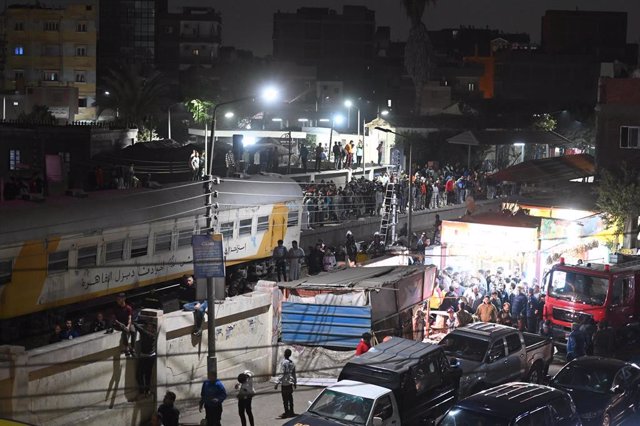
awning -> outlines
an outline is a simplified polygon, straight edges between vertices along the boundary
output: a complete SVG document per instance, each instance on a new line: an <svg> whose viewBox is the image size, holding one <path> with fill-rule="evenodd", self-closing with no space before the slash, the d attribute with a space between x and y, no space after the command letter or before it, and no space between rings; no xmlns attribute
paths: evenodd
<svg viewBox="0 0 640 426"><path fill-rule="evenodd" d="M553 132L537 130L501 129L488 129L482 130L466 131L446 140L452 144L475 146L511 145L520 143L528 145L539 144L556 146L565 145L572 142L557 133Z"/></svg>
<svg viewBox="0 0 640 426"><path fill-rule="evenodd" d="M577 154L543 159L526 161L502 170L490 176L495 181L499 182L506 181L524 183L546 183L556 185L562 183L567 183L574 179L584 178L594 176L596 172L594 159L591 155L585 154Z"/></svg>

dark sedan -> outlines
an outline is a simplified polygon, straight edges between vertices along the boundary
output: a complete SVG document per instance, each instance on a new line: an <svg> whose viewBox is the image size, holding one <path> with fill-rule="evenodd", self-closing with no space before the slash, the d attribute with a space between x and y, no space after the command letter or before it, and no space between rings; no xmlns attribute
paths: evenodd
<svg viewBox="0 0 640 426"><path fill-rule="evenodd" d="M550 385L565 391L571 395L584 425L602 425L606 426L627 424L632 418L636 419L637 413L640 409L640 367L634 364L614 359L595 357L582 357L570 362L559 371L551 381Z"/></svg>

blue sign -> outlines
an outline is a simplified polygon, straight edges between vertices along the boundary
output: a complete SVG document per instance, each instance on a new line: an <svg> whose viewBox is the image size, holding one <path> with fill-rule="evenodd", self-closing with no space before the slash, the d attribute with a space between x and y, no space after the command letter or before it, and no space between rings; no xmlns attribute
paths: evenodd
<svg viewBox="0 0 640 426"><path fill-rule="evenodd" d="M194 268L194 274L196 278L220 278L225 277L223 238L222 234L214 234L210 235L193 235L192 241Z"/></svg>

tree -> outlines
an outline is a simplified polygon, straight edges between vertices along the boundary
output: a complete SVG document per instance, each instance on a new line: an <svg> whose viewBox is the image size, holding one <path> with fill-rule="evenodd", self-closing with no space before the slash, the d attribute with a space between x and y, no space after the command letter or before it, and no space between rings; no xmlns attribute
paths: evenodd
<svg viewBox="0 0 640 426"><path fill-rule="evenodd" d="M436 2L436 0L402 0L403 7L411 23L409 35L405 46L404 59L405 67L413 82L415 93L415 102L414 109L415 115L420 115L422 100L423 87L430 79L432 48L426 27L422 20L427 4Z"/></svg>
<svg viewBox="0 0 640 426"><path fill-rule="evenodd" d="M134 66L127 66L110 70L104 78L104 84L108 91L98 97L99 116L105 109L110 109L116 112L117 120L127 124L135 125L139 130L154 130L161 111L161 107L165 102L169 91L169 87L166 80L160 72L153 72L148 76L144 76L139 72L139 68Z"/></svg>
<svg viewBox="0 0 640 426"><path fill-rule="evenodd" d="M192 115L194 122L199 123L197 124L205 125L210 122L212 117L212 113L214 106L213 102L197 99L193 99L186 102L185 103L186 108Z"/></svg>
<svg viewBox="0 0 640 426"><path fill-rule="evenodd" d="M55 124L56 120L55 116L51 113L46 105L34 105L31 112L29 114L21 113L18 118L19 121L25 122L33 124Z"/></svg>
<svg viewBox="0 0 640 426"><path fill-rule="evenodd" d="M629 167L624 162L619 168L612 170L600 170L600 177L597 189L598 198L596 204L599 209L605 213L606 224L615 226L618 232L623 233L625 249L636 247L638 231L638 217L640 213L640 174L637 169Z"/></svg>

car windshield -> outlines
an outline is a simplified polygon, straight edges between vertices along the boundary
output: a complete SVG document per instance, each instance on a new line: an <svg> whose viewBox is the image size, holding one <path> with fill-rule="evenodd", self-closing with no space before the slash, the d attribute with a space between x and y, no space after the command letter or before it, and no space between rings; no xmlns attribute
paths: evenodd
<svg viewBox="0 0 640 426"><path fill-rule="evenodd" d="M482 413L460 408L452 408L440 422L438 426L507 426L507 422L504 420L493 416L487 413Z"/></svg>
<svg viewBox="0 0 640 426"><path fill-rule="evenodd" d="M367 422L374 400L358 396L344 393L329 389L325 389L309 408L308 412L314 414L327 418L337 420L348 424L363 425Z"/></svg>
<svg viewBox="0 0 640 426"><path fill-rule="evenodd" d="M608 289L608 280L605 278L585 275L573 272L568 272L556 270L550 274L549 285L549 295L559 299L599 306L604 304Z"/></svg>
<svg viewBox="0 0 640 426"><path fill-rule="evenodd" d="M611 388L617 369L612 367L604 368L591 365L587 366L583 365L569 364L558 373L551 382L556 385L572 390L577 390L588 391L603 394L608 392Z"/></svg>
<svg viewBox="0 0 640 426"><path fill-rule="evenodd" d="M473 361L482 362L488 347L488 342L477 338L456 334L448 334L440 343L447 354L452 355L456 357Z"/></svg>

